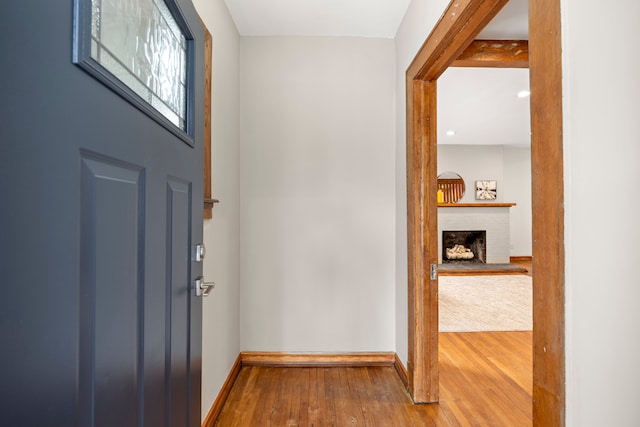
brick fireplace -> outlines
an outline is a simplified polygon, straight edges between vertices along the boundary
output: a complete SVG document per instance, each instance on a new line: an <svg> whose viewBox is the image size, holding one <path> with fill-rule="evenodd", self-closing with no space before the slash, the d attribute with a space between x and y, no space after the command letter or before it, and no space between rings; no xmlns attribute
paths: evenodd
<svg viewBox="0 0 640 427"><path fill-rule="evenodd" d="M510 213L509 209L514 203L470 203L441 206L438 207L438 263L443 264L443 255L446 248L443 248L443 231L456 232L482 231L486 234L484 243L486 247L484 259L485 263L491 264L510 263Z"/></svg>

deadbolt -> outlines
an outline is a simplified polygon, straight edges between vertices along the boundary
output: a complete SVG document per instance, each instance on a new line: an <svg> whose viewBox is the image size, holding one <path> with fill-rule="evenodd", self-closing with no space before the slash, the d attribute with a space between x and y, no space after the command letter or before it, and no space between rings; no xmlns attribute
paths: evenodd
<svg viewBox="0 0 640 427"><path fill-rule="evenodd" d="M206 252L205 245L202 243L196 245L196 261L198 262L202 262L205 257Z"/></svg>

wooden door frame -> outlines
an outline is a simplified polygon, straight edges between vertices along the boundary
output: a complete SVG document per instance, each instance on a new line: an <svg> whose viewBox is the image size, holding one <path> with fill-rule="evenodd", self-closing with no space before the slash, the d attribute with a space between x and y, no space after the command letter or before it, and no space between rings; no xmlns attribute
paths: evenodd
<svg viewBox="0 0 640 427"><path fill-rule="evenodd" d="M533 425L565 426L564 265L564 215L562 129L562 77L560 21L560 0L529 0L529 49L531 125L533 271ZM406 73L407 131L408 315L408 384L410 393L415 403L437 402L439 398L438 349L438 322L437 279L430 280L429 269L431 264L437 265L437 206L436 187L437 165L436 102L438 78L509 0L453 0L420 49Z"/></svg>

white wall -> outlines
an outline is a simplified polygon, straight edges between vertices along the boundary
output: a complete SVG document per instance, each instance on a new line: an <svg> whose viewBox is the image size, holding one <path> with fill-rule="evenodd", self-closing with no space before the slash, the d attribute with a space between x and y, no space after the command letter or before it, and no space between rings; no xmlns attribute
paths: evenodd
<svg viewBox="0 0 640 427"><path fill-rule="evenodd" d="M407 285L408 281L407 252L407 226L406 222L407 208L406 183L406 70L438 19L442 14L449 2L445 0L412 0L397 33L395 40L396 52L395 64L396 68L396 105L395 160L395 186L396 190L395 213L396 222L395 231L395 306L396 352L406 368L408 356L408 300Z"/></svg>
<svg viewBox="0 0 640 427"><path fill-rule="evenodd" d="M531 151L529 147L522 147L504 146L503 151L503 184L498 187L503 196L504 202L515 202L516 206L510 208L510 256L532 256L532 229L531 174Z"/></svg>
<svg viewBox="0 0 640 427"><path fill-rule="evenodd" d="M622 0L614 3L574 0L562 0L563 21L564 135L566 247L567 363L567 426L637 426L640 419L640 406L638 402L638 386L640 382L640 281L638 271L638 242L640 238L640 199L637 195L640 181L640 78L640 59L636 53L640 51L640 27L637 23L640 5L636 0Z"/></svg>
<svg viewBox="0 0 640 427"><path fill-rule="evenodd" d="M457 173L462 177L465 182L465 193L460 202L463 203L472 203L477 202L475 199L475 180L497 180L497 193L496 202L509 202L512 200L506 200L503 189L504 182L503 175L504 162L503 153L503 147L498 145L444 145L440 144L437 148L438 152L438 175L448 171Z"/></svg>
<svg viewBox="0 0 640 427"><path fill-rule="evenodd" d="M213 212L213 220L204 220L204 240L207 250L204 266L205 277L216 282L216 287L209 297L203 299L203 335L202 418L206 416L240 351L239 304L240 270L239 235L240 223L239 155L239 36L223 0L194 0L194 4L212 36L213 45L212 74L212 197L220 199L220 204L216 205Z"/></svg>
<svg viewBox="0 0 640 427"><path fill-rule="evenodd" d="M390 351L395 349L394 310L395 190L394 186L395 72L394 41L389 39L310 37L242 37L241 44L241 345L242 350L322 352Z"/></svg>

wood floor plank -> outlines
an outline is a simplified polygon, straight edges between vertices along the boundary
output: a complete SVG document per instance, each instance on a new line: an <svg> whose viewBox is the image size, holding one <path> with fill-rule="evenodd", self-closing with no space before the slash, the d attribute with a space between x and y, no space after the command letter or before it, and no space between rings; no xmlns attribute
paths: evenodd
<svg viewBox="0 0 640 427"><path fill-rule="evenodd" d="M250 375L250 369L245 368L241 368L240 372L221 411L218 420L222 419L229 420L230 424L234 421L234 416L239 414L244 411L242 397L245 390L249 375Z"/></svg>
<svg viewBox="0 0 640 427"><path fill-rule="evenodd" d="M324 425L322 421L321 414L326 412L320 408L324 408L325 404L324 395L324 377L319 372L319 368L309 368L309 391L308 423L309 426L320 426Z"/></svg>
<svg viewBox="0 0 640 427"><path fill-rule="evenodd" d="M347 379L346 368L335 369L338 374L338 385L339 397L337 405L338 423L340 425L356 425L362 422L359 415L357 407L354 404L354 391L350 386Z"/></svg>
<svg viewBox="0 0 640 427"><path fill-rule="evenodd" d="M309 383L308 382L308 368L300 368L300 375L296 376L292 375L293 385L291 388L292 392L288 415L287 425L307 425L308 411L307 412L308 404L307 400Z"/></svg>
<svg viewBox="0 0 640 427"><path fill-rule="evenodd" d="M326 421L326 425L331 426L337 425L337 407L336 402L339 397L336 393L336 387L335 378L336 368L325 368L321 370L324 378L325 388L324 387L325 402L325 409L326 413L324 418Z"/></svg>
<svg viewBox="0 0 640 427"><path fill-rule="evenodd" d="M274 411L274 407L280 404L277 397L278 385L282 377L283 369L267 367L263 367L257 372L263 372L261 376L265 376L265 380L262 384L262 394L259 399L264 399L264 409L260 412L256 412L252 418L252 425L261 425L265 426L270 425L270 420Z"/></svg>
<svg viewBox="0 0 640 427"><path fill-rule="evenodd" d="M265 395L267 390L269 390L277 379L275 379L280 370L267 367L259 370L255 370L259 379L255 387L259 393L256 397L256 403L251 414L251 424L256 423L256 418L260 419L264 413L270 413L270 409L268 405L268 400ZM247 367L242 369L248 369Z"/></svg>
<svg viewBox="0 0 640 427"><path fill-rule="evenodd" d="M298 383L298 392L299 396L297 404L298 408L299 420L298 425L304 426L309 425L309 418L310 396L311 388L310 371L315 368L302 368L300 379Z"/></svg>
<svg viewBox="0 0 640 427"><path fill-rule="evenodd" d="M439 354L440 368L440 404L414 405L395 369L390 366L350 367L286 367L244 366L241 370L215 425L239 427L290 426L328 427L355 426L383 427L430 426L473 426L522 427L531 426L532 410L531 400L532 372L531 332L475 332L471 333L441 333Z"/></svg>
<svg viewBox="0 0 640 427"><path fill-rule="evenodd" d="M363 405L367 404L364 410L365 416L365 425L372 425L373 421L376 420L382 425L393 425L393 420L390 416L388 409L388 407L379 396L379 391L376 383L374 374L371 369L367 368L362 370L362 381L364 384L364 388Z"/></svg>
<svg viewBox="0 0 640 427"><path fill-rule="evenodd" d="M289 413L291 406L291 401L293 397L294 381L295 376L291 375L300 371L300 369L290 368L283 368L281 374L282 380L278 382L276 389L276 404L272 407L271 416L269 419L268 425L277 426L285 426L289 425Z"/></svg>
<svg viewBox="0 0 640 427"><path fill-rule="evenodd" d="M368 374L368 368L357 370L352 370L352 377L351 381L359 383L359 397L362 410L364 425L371 425L374 419L376 412L380 410L377 401L373 400L371 392L372 388L370 378Z"/></svg>
<svg viewBox="0 0 640 427"><path fill-rule="evenodd" d="M259 394L256 389L256 382L261 379L259 372L253 371L249 371L245 387L240 397L240 401L243 405L242 410L234 414L234 419L237 425L248 425L254 412L256 405L258 401L257 398Z"/></svg>

